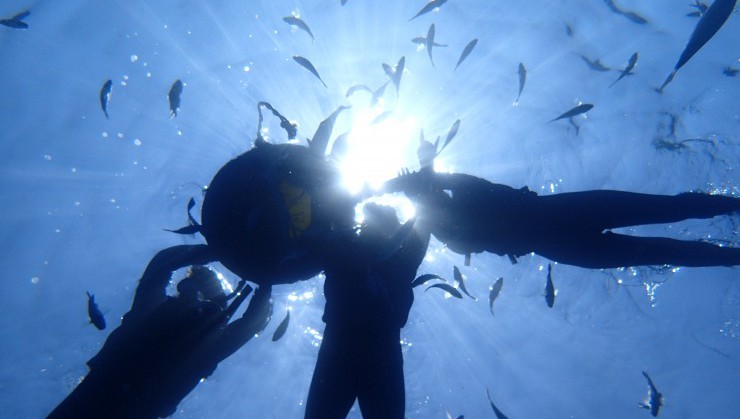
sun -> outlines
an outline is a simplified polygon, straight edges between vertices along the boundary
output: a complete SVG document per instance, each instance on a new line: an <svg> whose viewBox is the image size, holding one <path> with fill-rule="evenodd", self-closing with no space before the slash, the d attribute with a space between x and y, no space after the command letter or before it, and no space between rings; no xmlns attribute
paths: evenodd
<svg viewBox="0 0 740 419"><path fill-rule="evenodd" d="M417 128L417 122L413 117L401 114L397 111L391 112L385 111L379 106L360 111L353 114L352 128L347 140L347 152L339 166L345 187L352 193L357 193L366 185L375 190L379 188L383 182L396 176L401 169L416 166L416 144L412 139Z"/></svg>

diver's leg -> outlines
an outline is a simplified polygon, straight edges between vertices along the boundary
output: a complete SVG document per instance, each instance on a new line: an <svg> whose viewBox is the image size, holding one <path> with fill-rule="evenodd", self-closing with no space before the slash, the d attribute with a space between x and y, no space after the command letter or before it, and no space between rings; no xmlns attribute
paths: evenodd
<svg viewBox="0 0 740 419"><path fill-rule="evenodd" d="M394 325L387 325L387 329L380 327L375 330L366 330L371 336L367 343L362 365L360 369L362 373L359 385L358 402L364 419L403 419L405 411L405 388L403 370L403 360L400 342L400 329Z"/></svg>
<svg viewBox="0 0 740 419"><path fill-rule="evenodd" d="M316 365L310 386L306 406L305 419L344 419L354 403L357 392L352 377L354 373L352 369L351 354L347 353L345 338L342 333L328 324L325 330Z"/></svg>
<svg viewBox="0 0 740 419"><path fill-rule="evenodd" d="M576 242L567 238L547 244L540 243L534 252L557 262L587 268L600 269L650 265L672 265L689 267L732 266L740 265L740 248L722 247L704 242L679 240L656 237L637 237L607 232L587 238L581 236Z"/></svg>
<svg viewBox="0 0 740 419"><path fill-rule="evenodd" d="M648 224L670 223L693 218L702 219L740 211L740 199L729 196L694 193L683 193L675 196L642 194L629 192L605 190L597 190L551 195L538 197L534 204L539 212L552 222L571 223L575 226L587 227L601 231L607 229Z"/></svg>

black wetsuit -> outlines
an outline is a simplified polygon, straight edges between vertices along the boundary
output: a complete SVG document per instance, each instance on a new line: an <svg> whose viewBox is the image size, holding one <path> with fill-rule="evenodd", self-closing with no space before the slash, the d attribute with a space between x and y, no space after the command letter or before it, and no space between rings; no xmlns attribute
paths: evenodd
<svg viewBox="0 0 740 419"><path fill-rule="evenodd" d="M362 238L355 236L328 246L331 255L325 266L326 279L324 288L326 303L323 319L326 326L308 397L305 418L310 419L345 418L357 398L364 418L402 419L405 411L405 394L402 355L400 341L400 329L405 325L413 300L413 293L410 285L425 254L429 238L428 234L420 234L415 230L408 237L401 248L384 261L378 261L376 257L378 246L364 242Z"/></svg>
<svg viewBox="0 0 740 419"><path fill-rule="evenodd" d="M201 379L211 375L220 361L231 355L248 341L264 324L261 313L269 299L269 293L257 291L244 315L227 325L229 312L234 306L225 312L219 304L207 301L187 301L183 298L168 297L165 292L173 271L184 266L208 263L213 257L206 246L177 246L162 251L153 258L141 279L131 309L124 317L120 326L112 332L99 352L88 361L90 372L71 394L52 411L48 418L157 418L172 415L183 398L192 391Z"/></svg>
<svg viewBox="0 0 740 419"><path fill-rule="evenodd" d="M631 266L667 264L681 266L729 266L740 265L740 248L725 247L697 241L687 241L658 237L639 237L615 233L609 230L623 227L676 222L693 218L701 219L740 212L740 199L728 196L688 193L672 196L654 195L608 190L599 190L539 196L526 188L516 189L466 174L432 174L431 182L435 190L448 190L452 195L436 194L424 204L434 222L432 233L454 251L465 254L485 251L515 257L533 252L557 262L588 268L613 268Z"/></svg>

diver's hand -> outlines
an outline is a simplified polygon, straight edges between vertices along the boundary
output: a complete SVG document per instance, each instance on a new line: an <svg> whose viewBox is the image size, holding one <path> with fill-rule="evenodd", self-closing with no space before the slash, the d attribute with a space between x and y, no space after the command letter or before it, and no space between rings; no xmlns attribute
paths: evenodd
<svg viewBox="0 0 740 419"><path fill-rule="evenodd" d="M401 191L411 199L418 197L425 192L430 190L431 186L431 177L423 175L423 172L413 172L406 168L402 168L399 172L397 177L393 181L396 190Z"/></svg>

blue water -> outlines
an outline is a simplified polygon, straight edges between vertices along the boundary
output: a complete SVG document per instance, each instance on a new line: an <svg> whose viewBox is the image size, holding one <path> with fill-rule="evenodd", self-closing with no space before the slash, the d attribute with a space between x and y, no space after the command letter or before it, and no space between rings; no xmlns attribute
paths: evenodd
<svg viewBox="0 0 740 419"><path fill-rule="evenodd" d="M456 118L461 120L460 132L437 162L446 170L464 172L543 194L594 189L617 189L666 195L691 190L740 194L740 116L738 79L722 74L725 67L739 68L737 12L659 95L655 92L675 64L696 23L688 0L618 0L619 6L644 16L650 23L642 26L614 13L602 1L532 1L450 0L438 10L408 21L424 5L423 1L356 0L274 1L2 1L0 18L30 9L27 31L0 26L0 175L2 306L0 317L0 417L43 418L87 372L86 364L130 306L137 280L154 252L174 244L203 242L197 237L175 235L162 230L184 226L187 199L197 197L222 165L250 147L257 127L256 102L266 100L300 125L299 138L311 137L319 122L340 105L354 105L338 121L335 134L349 130L363 116L393 109L389 134L371 148L385 152L373 174L387 177L402 166L416 168L415 149L421 128L429 139L444 137ZM589 270L556 264L552 272L558 295L552 310L543 301L548 260L535 256L524 256L516 266L496 255L474 255L471 266L434 242L420 271L451 277L453 266L459 266L476 301L451 299L418 289L408 325L403 329L408 418L494 417L485 393L488 388L498 407L512 418L617 418L650 416L636 405L647 395L646 369L665 398L661 418L730 418L740 416L740 280L737 268ZM274 289L275 314L293 308L287 335L275 344L268 339L283 314L274 317L264 336L251 340L180 404L177 418L299 418L302 414L323 328L321 278ZM738 246L737 216L631 229L630 233L721 241ZM347 88L358 82L376 88L387 80L380 63L395 64L402 55L407 61L398 97L391 84L377 108L368 108L369 95L360 92L346 99ZM589 71L578 53L621 70L635 50L640 54L634 73L608 88L620 73ZM102 333L87 323L85 290L95 294L110 327ZM170 120L166 93L177 78L185 83L179 115ZM417 50L412 38L425 35L433 22L440 47L434 47L434 68L425 50ZM581 102L595 104L586 117L575 117L579 132L566 120L547 122ZM99 89L109 77L114 83L106 120L98 100ZM499 277L506 278L492 317L488 309L488 288ZM316 40L281 20L294 12L309 24ZM296 54L312 60L328 88L291 59ZM520 61L529 72L521 99L515 107ZM476 37L479 44L453 74L463 47ZM285 141L274 120L269 120L271 142ZM681 147L659 147L660 139L673 144L689 138Z"/></svg>

